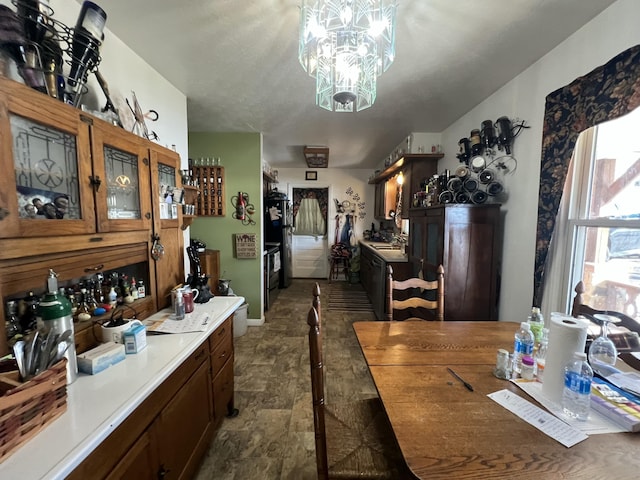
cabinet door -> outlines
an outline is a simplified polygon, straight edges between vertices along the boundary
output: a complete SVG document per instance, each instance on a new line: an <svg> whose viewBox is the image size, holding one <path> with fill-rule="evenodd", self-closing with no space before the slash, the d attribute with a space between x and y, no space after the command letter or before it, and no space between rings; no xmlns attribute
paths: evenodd
<svg viewBox="0 0 640 480"><path fill-rule="evenodd" d="M372 287L372 255L366 247L361 246L361 265L360 278L362 285L370 300L372 300L373 296Z"/></svg>
<svg viewBox="0 0 640 480"><path fill-rule="evenodd" d="M153 213L153 232L159 237L158 241L164 248L164 254L161 258L154 262L157 297L157 306L159 310L169 306L171 302L170 294L172 287L185 281L183 251L184 237L180 227L181 207L178 203L179 198L169 204L166 200L170 197L173 201L172 191L180 184L179 177L179 156L174 152L163 149L152 149L150 153L151 165L150 185Z"/></svg>
<svg viewBox="0 0 640 480"><path fill-rule="evenodd" d="M455 248L446 255L444 251L448 236L445 230L445 210L442 206L441 208L428 209L427 213L424 234L424 257L423 274L425 279L431 281L437 279L437 269L440 264L443 264L445 272L449 272L449 266L448 261L450 255L455 254Z"/></svg>
<svg viewBox="0 0 640 480"><path fill-rule="evenodd" d="M372 258L371 287L373 294L373 298L370 299L377 319L380 320L384 320L385 308L385 298L386 284L385 280L386 276L386 262L376 255L375 254Z"/></svg>
<svg viewBox="0 0 640 480"><path fill-rule="evenodd" d="M142 435L131 447L126 454L111 471L105 480L127 480L131 479L142 480L153 480L158 478L157 463L154 457L154 451L150 446L150 434L146 430Z"/></svg>
<svg viewBox="0 0 640 480"><path fill-rule="evenodd" d="M173 479L190 478L193 474L204 448L208 447L211 431L210 412L210 385L209 364L205 361L178 392L162 411L153 424L153 441L157 446L159 464L166 480Z"/></svg>
<svg viewBox="0 0 640 480"><path fill-rule="evenodd" d="M423 265L425 258L425 245L426 219L423 214L418 216L411 216L409 220L410 221L408 251L408 257L410 265L410 277L418 277Z"/></svg>
<svg viewBox="0 0 640 480"><path fill-rule="evenodd" d="M150 230L152 225L150 182L150 168L149 151L145 140L98 120L94 120L91 130L92 150L94 165L94 174L100 178L101 184L96 193L96 204L97 226L99 232L118 232L134 230Z"/></svg>
<svg viewBox="0 0 640 480"><path fill-rule="evenodd" d="M213 381L213 421L216 428L220 425L225 415L229 412L229 408L232 407L234 394L233 356L232 354L227 362L219 373L218 373Z"/></svg>
<svg viewBox="0 0 640 480"><path fill-rule="evenodd" d="M70 235L95 232L95 221L88 125L81 121L79 111L17 83L0 79L0 165L4 172L14 172L0 176L0 238Z"/></svg>

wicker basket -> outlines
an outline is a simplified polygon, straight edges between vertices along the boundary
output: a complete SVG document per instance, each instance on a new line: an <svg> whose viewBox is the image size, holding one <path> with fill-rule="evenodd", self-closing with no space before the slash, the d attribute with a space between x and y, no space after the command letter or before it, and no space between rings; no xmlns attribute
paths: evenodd
<svg viewBox="0 0 640 480"><path fill-rule="evenodd" d="M5 387L13 385L18 385L5 392L4 396L0 396L0 464L24 443L41 431L45 426L66 411L66 367L67 361L64 357L60 362L23 384L16 383L16 378L8 374L0 374L0 384Z"/></svg>

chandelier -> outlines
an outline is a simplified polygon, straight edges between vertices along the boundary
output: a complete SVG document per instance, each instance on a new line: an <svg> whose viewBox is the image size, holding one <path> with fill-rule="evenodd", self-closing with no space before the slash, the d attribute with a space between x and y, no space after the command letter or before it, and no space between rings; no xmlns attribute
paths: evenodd
<svg viewBox="0 0 640 480"><path fill-rule="evenodd" d="M316 104L329 111L344 112L360 111L372 106L376 98L377 77L389 68L395 58L395 23L397 4L396 0L303 0L301 10L299 49L299 61L307 73L316 79Z"/></svg>

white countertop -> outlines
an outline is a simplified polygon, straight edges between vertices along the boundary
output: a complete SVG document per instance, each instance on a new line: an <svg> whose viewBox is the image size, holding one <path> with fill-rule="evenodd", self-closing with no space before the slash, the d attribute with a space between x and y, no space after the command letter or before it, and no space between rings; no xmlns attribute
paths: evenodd
<svg viewBox="0 0 640 480"><path fill-rule="evenodd" d="M206 311L211 315L207 331L194 333L147 335L147 347L139 353L127 355L126 359L93 376L80 373L76 381L67 387L67 411L17 450L0 465L0 479L62 479L71 472L111 433L190 355L205 341L212 332L244 302L245 298L237 296L216 296L206 304L196 304L195 313Z"/></svg>
<svg viewBox="0 0 640 480"><path fill-rule="evenodd" d="M383 247L391 245L391 244L383 242L375 242L371 241L361 240L360 243L382 258L385 261L389 263L398 262L408 262L408 256L399 249L379 249L375 247Z"/></svg>

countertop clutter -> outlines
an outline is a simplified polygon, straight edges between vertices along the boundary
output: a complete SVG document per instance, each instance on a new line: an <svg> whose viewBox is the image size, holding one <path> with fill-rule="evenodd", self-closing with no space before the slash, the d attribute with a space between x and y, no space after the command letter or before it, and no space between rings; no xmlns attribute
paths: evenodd
<svg viewBox="0 0 640 480"><path fill-rule="evenodd" d="M80 374L77 380L67 387L67 411L14 453L0 465L0 478L58 479L66 477L108 437L155 390L197 349L208 340L210 336L245 300L241 296L227 297L217 296L205 304L197 304L194 313L208 313L209 319L207 331L188 333L151 335L147 337L148 346L137 354L127 355L125 360L95 375ZM148 319L153 320L167 313L162 310Z"/></svg>

